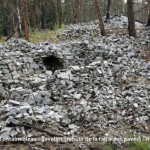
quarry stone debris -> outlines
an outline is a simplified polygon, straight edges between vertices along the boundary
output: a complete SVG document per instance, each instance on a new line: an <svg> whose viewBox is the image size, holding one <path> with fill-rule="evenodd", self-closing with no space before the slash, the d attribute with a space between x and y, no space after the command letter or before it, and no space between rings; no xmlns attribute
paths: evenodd
<svg viewBox="0 0 150 150"><path fill-rule="evenodd" d="M100 31L98 28L98 20L93 22L74 25L70 25L67 30L58 37L64 39L78 37L78 40L63 42L56 44L50 42L36 43L30 43L23 40L13 38L6 42L0 44L0 112L1 116L0 127L0 137L18 137L19 135L31 137L35 134L34 130L28 132L24 127L7 127L8 123L12 122L16 124L24 122L34 126L34 122L42 122L41 128L45 126L49 127L51 131L66 136L82 136L86 129L91 129L86 133L90 138L96 131L100 136L121 137L127 136L129 131L143 135L150 133L150 63L140 58L140 54L143 52L144 48L150 46L150 31L146 29L137 30L137 39L130 38L122 33L121 35L114 34L104 37L100 36ZM127 25L127 20L124 16L113 18L110 22L106 24L106 28L110 31L112 26L119 30L124 29ZM143 25L137 23L138 27Z"/></svg>

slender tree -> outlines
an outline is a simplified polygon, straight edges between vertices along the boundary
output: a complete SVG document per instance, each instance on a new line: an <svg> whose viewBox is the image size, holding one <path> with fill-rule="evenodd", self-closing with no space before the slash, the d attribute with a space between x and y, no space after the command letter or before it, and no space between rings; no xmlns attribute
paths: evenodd
<svg viewBox="0 0 150 150"><path fill-rule="evenodd" d="M106 17L106 21L110 19L110 10L111 0L107 0L107 8Z"/></svg>
<svg viewBox="0 0 150 150"><path fill-rule="evenodd" d="M133 8L133 0L127 0L127 5L128 19L128 28L129 36L137 37L136 36L135 23L134 15Z"/></svg>
<svg viewBox="0 0 150 150"><path fill-rule="evenodd" d="M146 24L146 27L150 26L150 0L148 0L148 16Z"/></svg>
<svg viewBox="0 0 150 150"><path fill-rule="evenodd" d="M4 1L1 2L2 12L2 20L3 34L4 36L8 36L7 26L6 17L5 7L6 5Z"/></svg>
<svg viewBox="0 0 150 150"><path fill-rule="evenodd" d="M24 12L24 28L25 40L29 41L28 28L28 17L27 4L27 0L23 0Z"/></svg>
<svg viewBox="0 0 150 150"><path fill-rule="evenodd" d="M95 4L97 11L99 22L99 28L100 26L102 36L105 36L106 35L104 26L101 14L100 9L100 5L98 0L92 0L96 3Z"/></svg>
<svg viewBox="0 0 150 150"><path fill-rule="evenodd" d="M12 31L15 32L15 13L16 12L12 11ZM13 6L14 2L13 0L11 0L11 1L10 5Z"/></svg>
<svg viewBox="0 0 150 150"><path fill-rule="evenodd" d="M76 23L77 21L78 15L79 17L79 13L80 9L79 11L80 7L80 0L75 0L75 4L73 5L76 7L72 7L73 9L73 13L74 17L73 18L73 23Z"/></svg>
<svg viewBox="0 0 150 150"><path fill-rule="evenodd" d="M19 2L21 1L17 0L16 0L16 4L17 12L18 26L18 33L20 38L22 36L21 32L22 28L21 17L19 5Z"/></svg>
<svg viewBox="0 0 150 150"><path fill-rule="evenodd" d="M59 0L58 3L59 17L59 25L60 29L61 27L64 22L64 14L63 3L65 3L61 0Z"/></svg>
<svg viewBox="0 0 150 150"><path fill-rule="evenodd" d="M125 10L125 2L126 1L122 0L122 12L124 16Z"/></svg>
<svg viewBox="0 0 150 150"><path fill-rule="evenodd" d="M56 23L56 27L59 28L59 20L58 9L58 5L57 7L58 1L56 0L52 0L53 7L54 15L55 13Z"/></svg>
<svg viewBox="0 0 150 150"><path fill-rule="evenodd" d="M41 29L45 29L46 27L46 0L41 0Z"/></svg>

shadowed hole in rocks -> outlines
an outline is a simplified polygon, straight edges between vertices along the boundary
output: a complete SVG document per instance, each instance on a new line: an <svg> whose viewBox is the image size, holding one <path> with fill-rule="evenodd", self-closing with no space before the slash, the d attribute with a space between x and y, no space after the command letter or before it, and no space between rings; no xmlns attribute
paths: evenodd
<svg viewBox="0 0 150 150"><path fill-rule="evenodd" d="M43 59L43 62L45 66L47 69L48 70L52 70L50 71L55 72L55 70L63 69L64 67L63 63L63 59L59 58L56 57L52 55L52 56L47 57Z"/></svg>

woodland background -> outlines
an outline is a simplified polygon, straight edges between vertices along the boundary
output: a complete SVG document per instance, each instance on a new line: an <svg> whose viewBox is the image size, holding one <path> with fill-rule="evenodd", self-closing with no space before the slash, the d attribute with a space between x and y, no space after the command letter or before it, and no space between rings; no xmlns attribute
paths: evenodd
<svg viewBox="0 0 150 150"><path fill-rule="evenodd" d="M35 29L41 30L39 29L46 30L44 29L53 30L64 27L62 26L64 25L73 24L81 22L87 22L98 19L97 15L97 11L93 0L0 0L0 17L1 15L0 24L0 37L5 36L10 36L15 33L17 32L18 33L18 37L24 36L24 32L25 22L28 26L28 32L37 30ZM100 4L101 14L102 16L106 15L107 11L108 11L108 7L110 7L110 16L117 15L122 15L127 16L127 3L123 0L98 0ZM148 17L148 1L150 0L133 0L134 14L135 19L143 22L147 22L146 21ZM107 5L110 3L110 6Z"/></svg>

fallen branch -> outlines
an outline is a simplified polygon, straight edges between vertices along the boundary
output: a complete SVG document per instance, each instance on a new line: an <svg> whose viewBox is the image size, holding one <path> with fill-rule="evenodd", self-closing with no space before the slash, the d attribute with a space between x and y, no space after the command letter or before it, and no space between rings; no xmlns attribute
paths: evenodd
<svg viewBox="0 0 150 150"><path fill-rule="evenodd" d="M113 16L109 18L112 19L115 17L120 16L116 14L117 15L113 15Z"/></svg>
<svg viewBox="0 0 150 150"><path fill-rule="evenodd" d="M9 35L5 41L8 41L15 33L14 31L13 33Z"/></svg>
<svg viewBox="0 0 150 150"><path fill-rule="evenodd" d="M28 124L22 123L16 124L11 122L5 126L10 127L14 127L19 126L20 127L31 128L41 132L45 133L50 136L55 137L62 137L62 135L58 135L53 133L51 133L41 128L36 127Z"/></svg>
<svg viewBox="0 0 150 150"><path fill-rule="evenodd" d="M135 21L140 23L145 24L147 22L141 21L136 19Z"/></svg>

